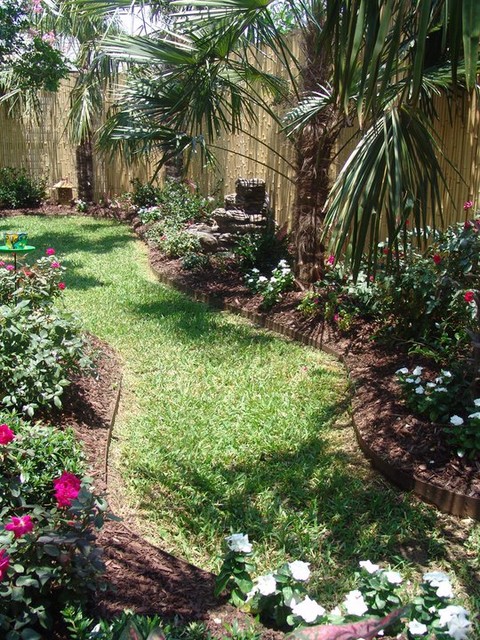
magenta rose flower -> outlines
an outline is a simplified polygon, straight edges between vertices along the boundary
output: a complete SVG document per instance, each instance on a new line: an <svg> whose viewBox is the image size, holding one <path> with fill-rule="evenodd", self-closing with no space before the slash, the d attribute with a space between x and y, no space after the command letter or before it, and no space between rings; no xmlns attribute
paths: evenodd
<svg viewBox="0 0 480 640"><path fill-rule="evenodd" d="M468 303L474 301L474 292L472 291L467 291L464 295L464 300Z"/></svg>
<svg viewBox="0 0 480 640"><path fill-rule="evenodd" d="M13 271L15 267L13 266L15 265L10 264L6 264L5 267L5 269L9 271Z"/></svg>
<svg viewBox="0 0 480 640"><path fill-rule="evenodd" d="M9 556L4 549L0 549L0 581L3 581L5 579L10 562L10 558Z"/></svg>
<svg viewBox="0 0 480 640"><path fill-rule="evenodd" d="M466 201L463 206L464 210L467 210L473 207L473 202L471 201Z"/></svg>
<svg viewBox="0 0 480 640"><path fill-rule="evenodd" d="M57 286L58 286L58 289L63 290L67 287L66 286L64 282L59 282Z"/></svg>
<svg viewBox="0 0 480 640"><path fill-rule="evenodd" d="M53 481L56 500L59 507L69 507L74 499L76 499L80 491L81 481L76 475L66 471L64 471L61 476Z"/></svg>
<svg viewBox="0 0 480 640"><path fill-rule="evenodd" d="M433 258L432 258L435 264L438 265L441 263L442 259L440 255L438 254L433 255Z"/></svg>
<svg viewBox="0 0 480 640"><path fill-rule="evenodd" d="M60 267L60 263L56 261L53 261L51 264L51 268L58 268Z"/></svg>
<svg viewBox="0 0 480 640"><path fill-rule="evenodd" d="M15 439L15 435L13 431L9 428L7 424L0 424L0 445L4 445L8 444Z"/></svg>
<svg viewBox="0 0 480 640"><path fill-rule="evenodd" d="M46 251L46 255L49 256L55 255L56 252L54 248L47 248Z"/></svg>
<svg viewBox="0 0 480 640"><path fill-rule="evenodd" d="M27 533L30 533L33 529L33 523L30 515L26 515L19 517L13 516L10 523L5 525L5 529L13 532L16 538L20 537Z"/></svg>

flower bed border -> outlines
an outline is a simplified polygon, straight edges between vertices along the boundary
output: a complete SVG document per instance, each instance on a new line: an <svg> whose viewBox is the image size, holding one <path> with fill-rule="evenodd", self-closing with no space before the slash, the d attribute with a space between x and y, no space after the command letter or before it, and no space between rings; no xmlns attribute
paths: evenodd
<svg viewBox="0 0 480 640"><path fill-rule="evenodd" d="M435 506L442 512L461 517L470 517L480 521L480 499L431 484L392 466L389 462L377 454L365 441L352 413L352 424L359 447L375 468L391 482L403 490L412 491L422 500ZM171 286L192 298L208 305L246 318L258 325L288 338L320 350L335 357L346 367L349 374L349 369L343 354L330 346L323 343L321 339L305 335L300 331L284 325L270 318L265 314L254 312L224 301L223 298L197 291L165 274L155 267L150 260L150 267L159 281L164 284Z"/></svg>

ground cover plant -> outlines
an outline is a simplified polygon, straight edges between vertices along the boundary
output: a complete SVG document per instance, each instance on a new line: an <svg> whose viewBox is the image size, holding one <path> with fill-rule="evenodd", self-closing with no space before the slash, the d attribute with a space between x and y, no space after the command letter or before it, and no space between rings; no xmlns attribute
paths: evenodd
<svg viewBox="0 0 480 640"><path fill-rule="evenodd" d="M417 574L416 558L421 557L424 569L447 571L467 610L478 611L478 527L442 516L413 497L394 490L368 468L354 443L348 419L344 416L345 376L338 364L322 354L272 337L241 320L211 310L157 283L148 270L146 252L125 227L111 222L80 218L45 219L30 217L15 220L29 231L39 247L48 246L53 232L58 248L69 255L65 302L78 310L89 330L113 344L125 361L125 400L119 419L115 455L119 469L123 469L126 497L141 511L144 533L172 552L217 572L221 564L219 553L224 535L240 530L248 531L256 547L259 572L297 558L312 564L311 593L326 608L336 606L339 594L354 589L358 560L364 557L402 571L406 580ZM459 554L447 531L468 528L465 554ZM2 222L3 229L12 224L9 220Z"/></svg>

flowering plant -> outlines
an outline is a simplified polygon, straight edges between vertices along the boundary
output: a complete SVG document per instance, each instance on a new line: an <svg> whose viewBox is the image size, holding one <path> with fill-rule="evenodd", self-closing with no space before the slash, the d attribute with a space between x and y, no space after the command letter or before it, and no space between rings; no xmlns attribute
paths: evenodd
<svg viewBox="0 0 480 640"><path fill-rule="evenodd" d="M294 281L294 275L286 260L280 260L277 267L273 270L270 279L261 274L259 270L255 268L248 272L245 278L245 282L247 286L252 292L261 294L263 300L261 305L263 309L268 310L281 299L283 293L292 288Z"/></svg>
<svg viewBox="0 0 480 640"><path fill-rule="evenodd" d="M255 570L255 566L252 555L252 546L248 539L248 535L240 534L233 534L225 539L227 551L220 571L217 577L215 587L215 595L220 595L225 589L229 589L231 593L231 602L237 606L241 606L244 602L245 596L253 587L253 582L251 576L252 572Z"/></svg>
<svg viewBox="0 0 480 640"><path fill-rule="evenodd" d="M461 403L465 390L465 384L458 381L457 377L453 375L451 371L443 369L437 377L430 379L426 378L423 373L424 367L416 366L410 371L407 367L403 367L396 371L397 380L401 386L406 405L414 412L425 416L431 421L446 423L452 412L457 410Z"/></svg>
<svg viewBox="0 0 480 640"><path fill-rule="evenodd" d="M232 554L248 555L252 553L252 546L245 534L235 534L227 539L229 550L217 580L217 594L229 586L229 579L237 571L242 573L243 583L235 582L236 593L231 601L238 606L284 628L291 627L318 625L318 637L334 638L333 631L360 638L363 634L373 637L372 633L385 628L395 633L405 632L411 640L434 632L439 639L465 640L471 628L468 612L461 606L452 604L453 588L447 575L440 572L429 572L424 575L421 584L421 595L414 597L410 604L404 606L401 601L407 598L402 575L397 571L383 568L369 560L360 561L360 571L355 574L357 588L351 590L335 608L328 612L307 593L306 584L310 576L309 562L297 561L286 563L279 570L252 578L249 572L251 568L244 563L238 567L231 563ZM378 626L371 629L372 621ZM327 630L332 630L332 635L328 635ZM308 637L316 637L312 633Z"/></svg>
<svg viewBox="0 0 480 640"><path fill-rule="evenodd" d="M13 639L42 637L36 631L50 628L53 610L67 602L82 602L90 591L99 587L98 578L103 570L99 549L94 544L93 530L102 526L107 507L106 502L93 492L90 479L82 476L83 463L79 448L70 432L61 432L38 425L29 425L14 416L4 414L0 442L0 488L2 495L0 514L0 635ZM61 466L70 470L59 473Z"/></svg>
<svg viewBox="0 0 480 640"><path fill-rule="evenodd" d="M449 425L446 429L450 442L456 449L460 458L466 455L471 458L476 457L480 452L480 398L476 398L473 402L474 407L470 407L464 419L458 415L450 416Z"/></svg>

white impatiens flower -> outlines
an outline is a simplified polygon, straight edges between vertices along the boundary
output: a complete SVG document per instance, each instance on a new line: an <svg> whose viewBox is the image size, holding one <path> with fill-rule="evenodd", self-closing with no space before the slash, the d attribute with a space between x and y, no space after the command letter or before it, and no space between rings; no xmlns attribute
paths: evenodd
<svg viewBox="0 0 480 640"><path fill-rule="evenodd" d="M474 405L478 407L480 407L480 398L478 398L474 400Z"/></svg>
<svg viewBox="0 0 480 640"><path fill-rule="evenodd" d="M246 553L250 553L252 550L252 545L248 539L248 534L233 534L225 538L230 549L235 552Z"/></svg>
<svg viewBox="0 0 480 640"><path fill-rule="evenodd" d="M369 610L360 591L358 590L353 590L347 594L343 604L344 604L346 610L349 615L354 615L359 617L365 614Z"/></svg>
<svg viewBox="0 0 480 640"><path fill-rule="evenodd" d="M447 392L447 388L445 387L437 387L436 392Z"/></svg>
<svg viewBox="0 0 480 640"><path fill-rule="evenodd" d="M455 415L450 418L450 423L455 426L459 426L464 424L464 422L463 420L460 416L456 415Z"/></svg>
<svg viewBox="0 0 480 640"><path fill-rule="evenodd" d="M449 598L453 597L453 592L449 577L447 574L437 571L425 573L423 577L423 581L429 584L434 588L436 588L436 593L438 597L445 598Z"/></svg>
<svg viewBox="0 0 480 640"><path fill-rule="evenodd" d="M378 571L380 567L369 560L365 560L367 561L361 561L359 562L359 566L364 569L370 574L372 574Z"/></svg>
<svg viewBox="0 0 480 640"><path fill-rule="evenodd" d="M385 571L384 574L387 580L390 584L400 584L404 581L400 573L396 571Z"/></svg>
<svg viewBox="0 0 480 640"><path fill-rule="evenodd" d="M412 384L415 383L415 379L410 377L408 378L406 378L405 382L410 383L408 384Z"/></svg>
<svg viewBox="0 0 480 640"><path fill-rule="evenodd" d="M263 283L268 281L267 277L263 276L260 276L258 279L259 284L260 283Z"/></svg>
<svg viewBox="0 0 480 640"><path fill-rule="evenodd" d="M427 626L425 624L421 623L415 619L414 619L408 623L408 628L409 632L413 635L424 635L428 630Z"/></svg>
<svg viewBox="0 0 480 640"><path fill-rule="evenodd" d="M409 373L409 369L405 367L398 369L395 373L398 375L402 374L405 375Z"/></svg>
<svg viewBox="0 0 480 640"><path fill-rule="evenodd" d="M456 605L449 605L446 608L439 610L439 623L442 627L446 626L449 635L456 640L465 640L467 637L471 627L471 623L468 618L469 614L467 610L460 606Z"/></svg>
<svg viewBox="0 0 480 640"><path fill-rule="evenodd" d="M310 576L310 571L309 567L310 563L305 562L298 560L288 563L288 566L293 578L299 581L307 581Z"/></svg>
<svg viewBox="0 0 480 640"><path fill-rule="evenodd" d="M429 388L435 388L437 386L436 383L432 382L427 382L427 385L425 385Z"/></svg>
<svg viewBox="0 0 480 640"><path fill-rule="evenodd" d="M312 623L325 614L325 609L322 607L315 601L306 596L304 600L292 607L292 613L302 618L306 623Z"/></svg>
<svg viewBox="0 0 480 640"><path fill-rule="evenodd" d="M438 376L440 377L435 378L434 382L437 384L442 384L443 382L443 377L442 377Z"/></svg>
<svg viewBox="0 0 480 640"><path fill-rule="evenodd" d="M450 378L452 377L452 373L450 371L446 370L441 370L441 374L445 377Z"/></svg>
<svg viewBox="0 0 480 640"><path fill-rule="evenodd" d="M415 376L420 376L423 370L423 367L419 366L418 366L413 370L412 375Z"/></svg>
<svg viewBox="0 0 480 640"><path fill-rule="evenodd" d="M415 388L415 393L419 395L421 395L425 393L425 392L424 388L420 385Z"/></svg>
<svg viewBox="0 0 480 640"><path fill-rule="evenodd" d="M480 419L480 412L476 412L469 415L468 414L468 418L475 419Z"/></svg>
<svg viewBox="0 0 480 640"><path fill-rule="evenodd" d="M273 574L269 574L265 575L259 576L256 580L258 591L261 595L266 596L273 594L276 590L276 580Z"/></svg>

